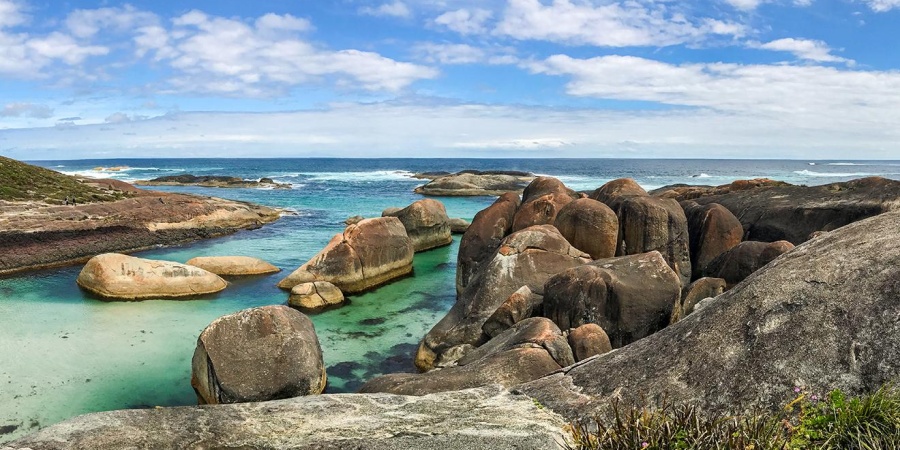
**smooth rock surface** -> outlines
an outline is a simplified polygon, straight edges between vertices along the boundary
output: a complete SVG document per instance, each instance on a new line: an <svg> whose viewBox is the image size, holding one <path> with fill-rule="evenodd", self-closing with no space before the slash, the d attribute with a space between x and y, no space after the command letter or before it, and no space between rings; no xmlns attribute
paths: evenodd
<svg viewBox="0 0 900 450"><path fill-rule="evenodd" d="M745 241L718 256L703 268L700 273L704 277L722 278L728 283L726 288L730 288L746 278L751 274L782 254L792 249L793 245L786 241L780 241L772 243L752 241Z"/></svg>
<svg viewBox="0 0 900 450"><path fill-rule="evenodd" d="M715 203L700 205L692 201L686 201L681 203L688 221L690 255L692 271L692 279L699 278L703 268L715 258L739 244L742 240L744 231L740 222L727 208Z"/></svg>
<svg viewBox="0 0 900 450"><path fill-rule="evenodd" d="M598 325L593 323L588 323L569 330L568 337L568 341L573 353L576 362L584 360L594 356L606 353L613 350L608 336L604 330Z"/></svg>
<svg viewBox="0 0 900 450"><path fill-rule="evenodd" d="M703 277L693 282L688 286L682 289L682 293L680 301L675 307L672 316L672 323L675 323L693 312L697 304L704 299L717 297L723 293L727 286L727 282L723 279L719 278Z"/></svg>
<svg viewBox="0 0 900 450"><path fill-rule="evenodd" d="M306 309L319 309L343 303L345 299L342 292L335 286L329 282L321 281L302 283L292 288L288 302L290 306Z"/></svg>
<svg viewBox="0 0 900 450"><path fill-rule="evenodd" d="M407 275L412 272L413 246L402 223L396 217L383 217L364 220L356 224L348 226L342 234L335 235L325 248L303 265L278 283L278 287L289 290L301 283L317 281L327 281L333 284L346 294L358 293L378 286L396 278Z"/></svg>
<svg viewBox="0 0 900 450"><path fill-rule="evenodd" d="M625 199L633 197L641 197L649 195L637 182L629 178L622 178L608 182L599 188L592 192L589 198L599 201L609 206L611 210L618 211L620 205Z"/></svg>
<svg viewBox="0 0 900 450"><path fill-rule="evenodd" d="M278 305L247 309L216 319L200 333L192 360L191 384L197 394L199 404L237 403L280 399L321 393L325 388L326 376L321 347L312 322L308 317L290 307Z"/></svg>
<svg viewBox="0 0 900 450"><path fill-rule="evenodd" d="M510 295L524 285L539 296L543 291L544 282L553 275L567 268L590 262L589 256L571 246L552 225L539 225L517 232L507 237L478 274L478 278L470 283L462 293L458 294L457 301L447 314L424 337L417 352L416 365L422 371L431 369L437 356L448 348L461 344L478 345L488 340L481 328L485 322Z"/></svg>
<svg viewBox="0 0 900 450"><path fill-rule="evenodd" d="M536 317L523 320L481 346L468 352L456 361L456 366L439 369L420 374L391 374L373 378L359 390L364 393L383 392L406 395L418 395L470 388L496 383L509 387L539 378L575 362L566 339L556 325L546 318Z"/></svg>
<svg viewBox="0 0 900 450"><path fill-rule="evenodd" d="M865 395L900 376L900 290L900 212L894 211L842 227L799 246L748 277L742 283L674 325L619 350L589 360L518 388L552 409L571 418L590 417L615 397L627 403L638 402L641 395L653 400L665 396L670 403L687 402L704 410L739 413L761 409L776 412L795 396L792 390L797 385L811 392L825 393L838 388L847 396Z"/></svg>
<svg viewBox="0 0 900 450"><path fill-rule="evenodd" d="M522 201L514 217L512 231L518 231L536 225L553 224L559 211L566 205L579 197L577 193L567 187L558 179L550 177L536 177L523 191Z"/></svg>
<svg viewBox="0 0 900 450"><path fill-rule="evenodd" d="M196 257L187 261L188 265L198 267L220 276L230 276L253 275L266 274L279 272L280 269L265 261L258 258L243 256L215 256L211 257Z"/></svg>
<svg viewBox="0 0 900 450"><path fill-rule="evenodd" d="M452 234L464 234L470 226L470 223L464 219L460 218L450 218L450 228Z"/></svg>
<svg viewBox="0 0 900 450"><path fill-rule="evenodd" d="M519 199L517 195L512 193L506 193L498 198L493 204L476 214L471 224L461 239L457 260L457 273L456 282L457 294L462 291L482 268L485 263L495 252L504 238L510 234L514 215L519 204Z"/></svg>
<svg viewBox="0 0 900 450"><path fill-rule="evenodd" d="M563 271L549 279L544 287L543 315L552 320L562 329L574 328L590 323L598 324L607 334L613 348L618 348L655 333L669 324L673 307L680 297L680 283L678 277L668 266L658 251L599 260Z"/></svg>
<svg viewBox="0 0 900 450"><path fill-rule="evenodd" d="M422 186L415 188L414 192L424 195L435 196L497 196L510 192L519 193L535 177L528 175L514 175L484 172L475 173L467 172L461 172L456 174L445 175L434 179Z"/></svg>
<svg viewBox="0 0 900 450"><path fill-rule="evenodd" d="M543 297L532 292L528 286L523 286L509 296L486 321L482 327L483 332L487 335L493 338L517 323L532 316L541 306Z"/></svg>
<svg viewBox="0 0 900 450"><path fill-rule="evenodd" d="M144 259L115 253L106 253L91 258L79 274L76 281L79 286L105 299L120 300L133 300L189 297L218 292L226 288L227 284L221 277L197 267L174 262Z"/></svg>
<svg viewBox="0 0 900 450"><path fill-rule="evenodd" d="M682 208L675 200L654 197L634 196L623 200L617 212L619 220L619 244L617 250L617 256L640 254L645 252L658 251L674 271L679 275L682 285L689 284L692 272L689 248L689 237L687 219Z"/></svg>
<svg viewBox="0 0 900 450"><path fill-rule="evenodd" d="M587 253L594 259L608 258L615 256L619 228L617 215L607 206L599 201L587 198L573 200L562 208L555 218L554 225L560 232L574 247Z"/></svg>
<svg viewBox="0 0 900 450"><path fill-rule="evenodd" d="M442 246L449 245L452 241L450 220L442 203L433 199L422 199L391 215L398 218L403 225L413 245L415 253Z"/></svg>
<svg viewBox="0 0 900 450"><path fill-rule="evenodd" d="M211 449L382 450L407 449L434 450L549 450L558 449L566 434L563 429L565 422L559 415L538 406L528 397L511 394L498 386L414 397L385 394L348 394L315 396L267 402L226 405L114 411L84 415L50 427L6 445L16 450L120 449L125 448L168 449L200 448Z"/></svg>

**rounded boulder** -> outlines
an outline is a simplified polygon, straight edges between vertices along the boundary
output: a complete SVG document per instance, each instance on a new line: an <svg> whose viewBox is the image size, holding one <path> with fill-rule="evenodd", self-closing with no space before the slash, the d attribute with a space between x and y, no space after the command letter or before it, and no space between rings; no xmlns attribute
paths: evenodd
<svg viewBox="0 0 900 450"><path fill-rule="evenodd" d="M187 264L198 267L220 276L231 276L252 275L267 274L279 272L280 269L265 261L258 258L243 256L218 256L214 257L196 257L187 261Z"/></svg>
<svg viewBox="0 0 900 450"><path fill-rule="evenodd" d="M219 292L227 287L227 283L218 275L194 266L174 262L144 259L116 253L106 253L91 258L79 274L76 281L79 286L103 298L117 300L134 300L189 297Z"/></svg>

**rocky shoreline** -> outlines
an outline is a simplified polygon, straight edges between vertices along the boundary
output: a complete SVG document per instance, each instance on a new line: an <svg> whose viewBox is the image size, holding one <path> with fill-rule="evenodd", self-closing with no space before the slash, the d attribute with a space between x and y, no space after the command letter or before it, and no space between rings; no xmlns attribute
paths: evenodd
<svg viewBox="0 0 900 450"><path fill-rule="evenodd" d="M256 188L279 189L292 189L291 183L280 183L276 182L270 178L262 178L258 180L245 180L241 178L228 176L197 176L189 174L176 175L160 177L150 180L138 180L133 183L139 186L191 186L225 188Z"/></svg>

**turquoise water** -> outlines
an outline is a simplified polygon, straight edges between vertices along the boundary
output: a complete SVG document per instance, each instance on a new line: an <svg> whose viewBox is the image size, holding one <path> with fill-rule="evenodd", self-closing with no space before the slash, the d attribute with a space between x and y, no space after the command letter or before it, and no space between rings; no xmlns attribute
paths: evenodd
<svg viewBox="0 0 900 450"><path fill-rule="evenodd" d="M406 205L422 197L411 192L422 181L409 178L410 172L430 170L493 169L524 170L558 176L576 189L592 189L615 177L631 176L649 188L677 182L719 184L742 178L765 176L797 183L820 184L872 174L900 178L898 162L817 163L814 167L803 161L499 160L185 160L46 161L39 164L65 172L133 180L180 173L232 175L255 179L265 176L295 184L292 190L165 188L160 189L246 200L294 211L272 225L190 245L142 252L136 256L184 262L195 256L240 255L260 257L283 269L282 273L266 276L230 279L229 288L216 295L189 301L154 300L134 303L99 302L79 290L74 282L81 267L71 267L0 278L0 443L82 413L116 409L195 404L195 397L190 385L190 362L199 332L215 318L249 307L286 303L287 295L274 284L321 249L333 235L344 229L343 220L352 215L379 216L383 208ZM414 275L365 294L351 297L349 305L312 316L321 342L329 376L328 392L353 392L368 378L384 373L413 370L412 355L419 340L455 301L455 262L459 239L456 235L453 245L415 255ZM443 198L450 216L470 219L493 198ZM92 170L97 166L129 165L132 169L114 173Z"/></svg>

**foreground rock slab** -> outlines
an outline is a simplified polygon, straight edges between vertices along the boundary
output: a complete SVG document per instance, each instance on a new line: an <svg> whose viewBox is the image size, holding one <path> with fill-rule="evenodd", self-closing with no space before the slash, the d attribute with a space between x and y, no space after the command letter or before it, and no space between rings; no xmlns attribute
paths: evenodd
<svg viewBox="0 0 900 450"><path fill-rule="evenodd" d="M402 449L443 450L467 449L518 450L558 450L565 437L564 420L558 415L538 406L528 397L510 394L498 386L414 397L385 394L349 394L308 397L260 403L103 412L76 417L6 445L15 450L152 448L157 449L210 448L335 449L383 450Z"/></svg>
<svg viewBox="0 0 900 450"><path fill-rule="evenodd" d="M187 261L187 264L200 268L221 276L232 276L255 275L274 273L279 272L280 269L265 261L258 258L243 256L216 256L212 257L196 257Z"/></svg>
<svg viewBox="0 0 900 450"><path fill-rule="evenodd" d="M326 376L321 347L311 320L300 312L286 306L266 306L244 310L216 319L200 334L193 357L191 384L197 394L199 403L206 404L237 403L280 399L321 393L325 388Z"/></svg>
<svg viewBox="0 0 900 450"><path fill-rule="evenodd" d="M814 393L839 389L851 397L868 393L900 375L900 294L900 211L893 211L843 227L798 246L750 276L740 284L677 323L621 349L584 361L553 375L522 386L521 390L554 410L572 418L591 416L614 398L636 403L642 395L655 400L665 395L670 402L688 402L702 409L737 413L757 409L779 410L793 394L792 388L799 385Z"/></svg>
<svg viewBox="0 0 900 450"><path fill-rule="evenodd" d="M188 297L214 293L224 290L228 285L222 278L210 272L194 266L174 262L144 259L115 253L106 253L90 259L79 274L76 281L79 286L105 299L118 300L138 300Z"/></svg>

